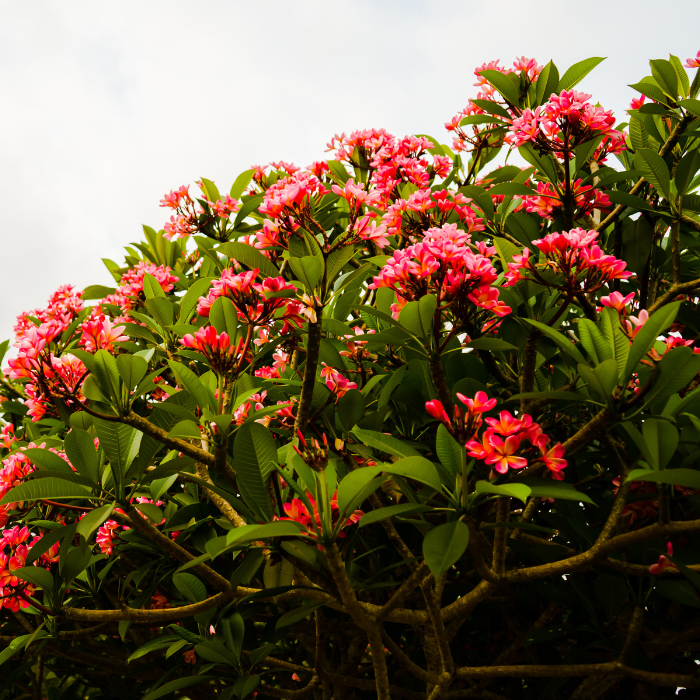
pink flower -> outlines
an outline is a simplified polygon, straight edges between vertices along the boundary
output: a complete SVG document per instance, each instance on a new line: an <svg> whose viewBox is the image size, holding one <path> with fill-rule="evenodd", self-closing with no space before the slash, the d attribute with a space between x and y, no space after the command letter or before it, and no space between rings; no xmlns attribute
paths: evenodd
<svg viewBox="0 0 700 700"><path fill-rule="evenodd" d="M615 291L608 296L601 297L601 302L603 306L615 308L620 314L624 311L626 306L634 297L634 293L631 293L623 297L623 295L619 292Z"/></svg>
<svg viewBox="0 0 700 700"><path fill-rule="evenodd" d="M432 400L425 403L426 409L430 416L443 422L446 426L451 427L450 419L445 410L441 402L437 400Z"/></svg>
<svg viewBox="0 0 700 700"><path fill-rule="evenodd" d="M565 451L563 445L562 446L559 442L548 450L541 446L542 454L542 460L551 472L554 479L559 480L563 480L564 478L563 470L567 465L567 461L563 458Z"/></svg>
<svg viewBox="0 0 700 700"><path fill-rule="evenodd" d="M514 454L520 446L520 439L513 434L504 441L496 435L489 435L489 442L492 449L491 453L485 459L486 464L491 464L497 472L502 474L507 473L508 469L520 469L527 466L527 458L519 457Z"/></svg>
<svg viewBox="0 0 700 700"><path fill-rule="evenodd" d="M653 575L658 575L662 573L668 566L675 568L677 568L665 555L661 555L658 560L656 564L651 565L649 568L649 572ZM667 553L668 557L673 556L673 549L672 545L669 541L667 544Z"/></svg>
<svg viewBox="0 0 700 700"><path fill-rule="evenodd" d="M491 428L493 430L504 436L512 435L520 431L523 426L523 421L513 417L511 413L507 411L501 411L498 420L494 418L487 418L486 421Z"/></svg>
<svg viewBox="0 0 700 700"><path fill-rule="evenodd" d="M698 51L696 57L692 57L687 59L684 65L689 68L696 68L700 67L700 51Z"/></svg>
<svg viewBox="0 0 700 700"><path fill-rule="evenodd" d="M630 110L636 110L640 109L643 105L645 101L645 96L641 95L640 97L634 98L631 101L629 107Z"/></svg>
<svg viewBox="0 0 700 700"><path fill-rule="evenodd" d="M117 326L113 327L111 321L104 315L100 314L80 325L82 336L80 340L80 345L84 346L86 351L94 353L101 349L107 350L110 353L113 349L113 343L128 341L128 336L122 334L126 326Z"/></svg>
<svg viewBox="0 0 700 700"><path fill-rule="evenodd" d="M489 411L497 405L497 398L489 399L487 394L482 391L478 391L475 395L474 399L470 399L459 393L456 393L457 398L464 404L465 404L471 413L483 413Z"/></svg>

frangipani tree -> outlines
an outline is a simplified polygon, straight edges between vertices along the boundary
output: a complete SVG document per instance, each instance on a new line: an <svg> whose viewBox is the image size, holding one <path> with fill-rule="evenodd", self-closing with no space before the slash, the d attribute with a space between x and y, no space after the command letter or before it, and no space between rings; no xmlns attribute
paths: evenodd
<svg viewBox="0 0 700 700"><path fill-rule="evenodd" d="M144 226L145 239L128 248L123 266L106 260L116 287L60 288L45 307L21 315L2 383L3 453L0 480L1 674L7 698L226 698L534 698L664 697L697 687L700 631L700 373L698 296L700 288L700 113L698 59L653 60L623 123L575 87L602 59L583 60L560 75L556 66L521 58L510 69L493 62L476 69L480 93L448 123L452 146L424 134L401 139L374 129L333 137L328 158L303 169L281 162L244 171L223 196L210 179L172 191L160 203L173 212L161 232Z"/></svg>

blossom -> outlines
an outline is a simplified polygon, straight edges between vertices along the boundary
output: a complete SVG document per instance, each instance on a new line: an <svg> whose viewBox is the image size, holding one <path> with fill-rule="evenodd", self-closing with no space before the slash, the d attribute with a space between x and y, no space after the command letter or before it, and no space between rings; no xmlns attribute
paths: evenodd
<svg viewBox="0 0 700 700"><path fill-rule="evenodd" d="M602 305L616 309L617 311L621 313L625 310L626 306L634 297L634 293L630 293L624 297L620 292L614 291L610 295L601 297L601 301Z"/></svg>
<svg viewBox="0 0 700 700"><path fill-rule="evenodd" d="M80 328L82 332L82 336L80 340L80 345L84 346L87 352L94 353L98 350L102 349L112 352L114 342L124 342L129 340L128 336L122 334L126 326L112 326L111 321L102 314L98 314L91 319L81 324Z"/></svg>
<svg viewBox="0 0 700 700"><path fill-rule="evenodd" d="M667 558L673 556L673 549L672 545L669 541L667 544L667 556L663 555L660 555L656 564L651 565L649 568L649 572L653 575L659 575L669 566L674 568L678 568Z"/></svg>
<svg viewBox="0 0 700 700"><path fill-rule="evenodd" d="M520 439L514 435L507 437L505 441L495 435L491 435L489 441L489 452L484 461L488 464L492 465L497 472L503 474L507 472L509 468L514 469L520 469L527 466L527 459L515 455L520 445Z"/></svg>
<svg viewBox="0 0 700 700"><path fill-rule="evenodd" d="M311 513L299 498L292 499L291 503L284 503L283 508L287 517L279 518L283 520L292 520L302 524L311 537L316 537L316 531L313 526L313 522L318 530L322 534L322 523L317 502L311 494L307 493L306 495L312 509ZM342 530L358 522L365 513L358 509L345 517L341 522L339 537L344 538L345 534ZM330 500L332 526L335 528L341 520L341 516L337 501L337 490Z"/></svg>
<svg viewBox="0 0 700 700"><path fill-rule="evenodd" d="M426 402L426 410L432 417L438 419L446 425L451 427L450 419L441 402L437 400L433 400Z"/></svg>
<svg viewBox="0 0 700 700"><path fill-rule="evenodd" d="M698 51L696 57L691 57L687 59L684 65L689 68L696 68L700 67L700 51Z"/></svg>
<svg viewBox="0 0 700 700"><path fill-rule="evenodd" d="M631 101L629 107L630 110L636 110L640 109L643 105L645 101L645 96L640 94L640 97L634 98Z"/></svg>
<svg viewBox="0 0 700 700"><path fill-rule="evenodd" d="M196 330L195 335L187 334L179 341L184 346L199 351L206 357L214 371L219 374L225 374L235 366L237 359L243 351L244 341L241 337L236 346L232 345L228 334L224 331L219 335L212 325Z"/></svg>

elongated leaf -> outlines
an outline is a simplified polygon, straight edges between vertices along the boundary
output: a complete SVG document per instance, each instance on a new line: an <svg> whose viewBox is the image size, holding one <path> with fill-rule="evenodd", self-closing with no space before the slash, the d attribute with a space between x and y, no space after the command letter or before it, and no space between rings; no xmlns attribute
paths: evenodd
<svg viewBox="0 0 700 700"><path fill-rule="evenodd" d="M141 434L133 428L124 424L111 421L106 421L96 418L93 422L101 447L106 454L112 466L113 473L125 475L131 462L136 455L140 441Z"/></svg>
<svg viewBox="0 0 700 700"><path fill-rule="evenodd" d="M574 359L577 364L588 364L583 356L576 346L567 338L557 331L542 323L531 319L527 318L522 320L524 320L540 330L545 335L551 339L567 354Z"/></svg>
<svg viewBox="0 0 700 700"><path fill-rule="evenodd" d="M627 379L635 370L639 361L642 360L651 349L659 336L673 323L677 314L681 302L672 302L655 312L645 323L635 337L631 347L624 374L623 380Z"/></svg>
<svg viewBox="0 0 700 700"><path fill-rule="evenodd" d="M496 495L516 498L520 500L524 503L531 494L531 488L524 484L519 483L498 485L492 484L487 481L480 480L476 482L475 492L478 494L492 494Z"/></svg>
<svg viewBox="0 0 700 700"><path fill-rule="evenodd" d="M271 464L277 462L277 450L273 439L268 429L258 423L252 422L242 425L236 434L234 445L234 467L236 471L239 485L242 489L242 494L250 498L267 520L272 519L272 512L267 481L271 468Z"/></svg>
<svg viewBox="0 0 700 700"><path fill-rule="evenodd" d="M283 614L277 621L274 629L279 630L283 628L288 627L307 618L320 607L324 605L324 603L306 603Z"/></svg>
<svg viewBox="0 0 700 700"><path fill-rule="evenodd" d="M531 497L555 498L589 503L595 506L595 502L586 494L578 491L572 486L564 482L542 477L527 477L522 480L522 483L531 488Z"/></svg>
<svg viewBox="0 0 700 700"><path fill-rule="evenodd" d="M116 363L115 358L105 350L98 350L94 355L92 375L104 395L109 398L118 402L120 398L120 378Z"/></svg>
<svg viewBox="0 0 700 700"><path fill-rule="evenodd" d="M483 77L494 87L511 103L517 106L519 103L519 95L517 89L514 84L507 75L496 70L486 69L478 73Z"/></svg>
<svg viewBox="0 0 700 700"><path fill-rule="evenodd" d="M386 465L381 468L384 473L395 474L418 481L432 487L437 491L441 491L441 481L436 468L431 462L423 457L417 456L411 456L399 460L390 465Z"/></svg>
<svg viewBox="0 0 700 700"><path fill-rule="evenodd" d="M93 510L86 515L80 521L77 525L76 530L77 534L81 535L87 540L93 532L109 518L114 509L114 505L110 504Z"/></svg>
<svg viewBox="0 0 700 700"><path fill-rule="evenodd" d="M482 337L471 340L463 345L467 347L491 352L496 351L509 351L518 350L515 346L499 338L487 337Z"/></svg>
<svg viewBox="0 0 700 700"><path fill-rule="evenodd" d="M398 516L405 516L416 513L427 512L434 510L433 507L429 506L412 503L405 503L386 507L365 513L360 520L358 526L362 527L391 518Z"/></svg>
<svg viewBox="0 0 700 700"><path fill-rule="evenodd" d="M604 57L592 57L578 62L565 71L560 80L557 91L570 90L574 87L599 64L606 58Z"/></svg>
<svg viewBox="0 0 700 700"><path fill-rule="evenodd" d="M240 242L235 241L224 243L218 247L219 251L230 258L236 260L243 265L251 269L258 269L263 277L275 277L279 276L279 272L272 262L258 250L251 246Z"/></svg>
<svg viewBox="0 0 700 700"><path fill-rule="evenodd" d="M47 570L41 567L30 566L13 570L13 574L19 578L40 587L44 590L49 592L53 589L54 581L52 574Z"/></svg>
<svg viewBox="0 0 700 700"><path fill-rule="evenodd" d="M7 492L0 501L0 505L45 499L55 500L60 499L81 499L90 497L90 491L88 487L61 479L52 477L43 479L37 479L21 484Z"/></svg>
<svg viewBox="0 0 700 700"><path fill-rule="evenodd" d="M172 642L180 640L180 637L176 635L164 635L148 641L137 649L128 657L127 662L128 663L149 653L170 646Z"/></svg>
<svg viewBox="0 0 700 700"><path fill-rule="evenodd" d="M180 386L193 396L201 408L209 408L216 411L216 401L213 393L201 380L194 372L183 364L173 360L169 360L168 363Z"/></svg>
<svg viewBox="0 0 700 700"><path fill-rule="evenodd" d="M37 467L55 472L64 472L69 474L73 473L69 464L57 454L46 449L40 448L28 448L21 453L29 458Z"/></svg>
<svg viewBox="0 0 700 700"><path fill-rule="evenodd" d="M41 539L32 546L28 554L25 562L28 567L36 561L47 551L60 540L67 539L69 543L76 531L76 524L66 526L59 527L42 535Z"/></svg>
<svg viewBox="0 0 700 700"><path fill-rule="evenodd" d="M538 77L536 84L536 104L540 105L549 100L551 95L557 92L560 79L558 69L551 60L543 69Z"/></svg>
<svg viewBox="0 0 700 700"><path fill-rule="evenodd" d="M363 394L359 391L355 389L346 392L341 398L338 403L337 410L338 419L344 428L345 432L349 432L364 415L366 406Z"/></svg>
<svg viewBox="0 0 700 700"><path fill-rule="evenodd" d="M459 520L451 522L445 523L434 528L425 536L423 543L423 555L426 563L433 574L436 580L461 558L467 547L469 540L469 528Z"/></svg>
<svg viewBox="0 0 700 700"><path fill-rule="evenodd" d="M205 277L196 280L190 287L180 303L180 310L178 318L178 323L188 323L193 313L197 306L200 297L204 296L211 285L212 281L217 278L211 277Z"/></svg>
<svg viewBox="0 0 700 700"><path fill-rule="evenodd" d="M196 576L188 573L179 573L172 576L173 583L180 593L192 604L205 600L207 596L206 587Z"/></svg>
<svg viewBox="0 0 700 700"><path fill-rule="evenodd" d="M345 513L351 503L353 503L359 495L363 493L366 486L371 483L382 471L381 467L365 467L353 471L343 478L338 487L337 498L338 507L341 515Z"/></svg>
<svg viewBox="0 0 700 700"><path fill-rule="evenodd" d="M669 397L684 388L700 371L700 355L694 354L690 347L678 347L666 353L658 365L654 377L652 387L646 397L646 405L650 405L655 412L662 410Z"/></svg>
<svg viewBox="0 0 700 700"><path fill-rule="evenodd" d="M667 421L649 418L645 420L642 429L642 434L648 448L653 461L650 465L655 469L664 469L675 453L679 440L679 435L678 431L674 425Z"/></svg>
<svg viewBox="0 0 700 700"><path fill-rule="evenodd" d="M622 331L618 314L614 309L606 306L601 315L601 325L604 337L611 348L618 368L618 376L621 384L624 380L624 377L630 350L629 340Z"/></svg>
<svg viewBox="0 0 700 700"><path fill-rule="evenodd" d="M359 441L364 444L387 453L400 457L419 456L419 454L416 450L405 443L389 435L375 431L355 428L352 432Z"/></svg>
<svg viewBox="0 0 700 700"><path fill-rule="evenodd" d="M198 675L180 678L165 684L144 696L141 700L156 700L169 694L197 684L209 681L218 677L211 675Z"/></svg>
<svg viewBox="0 0 700 700"><path fill-rule="evenodd" d="M229 196L234 199L239 199L252 179L256 169L249 169L238 175L231 188Z"/></svg>
<svg viewBox="0 0 700 700"><path fill-rule="evenodd" d="M146 272L143 279L143 289L146 299L152 299L158 297L165 297L165 293L157 279L153 276Z"/></svg>
<svg viewBox="0 0 700 700"><path fill-rule="evenodd" d="M296 277L299 281L303 282L310 294L316 289L323 275L324 269L324 263L322 259L314 256L307 256L300 258L290 258L289 263Z"/></svg>
<svg viewBox="0 0 700 700"><path fill-rule="evenodd" d="M447 470L454 476L461 474L464 449L454 438L442 423L438 426L436 440L436 452L440 461Z"/></svg>
<svg viewBox="0 0 700 700"><path fill-rule="evenodd" d="M660 192L668 199L670 196L670 177L668 167L662 157L654 150L647 148L640 148L635 155L635 167L644 173L646 179Z"/></svg>
<svg viewBox="0 0 700 700"><path fill-rule="evenodd" d="M700 489L700 471L691 469L679 468L680 469L654 470L635 469L631 471L625 481L640 481L671 484L696 489Z"/></svg>

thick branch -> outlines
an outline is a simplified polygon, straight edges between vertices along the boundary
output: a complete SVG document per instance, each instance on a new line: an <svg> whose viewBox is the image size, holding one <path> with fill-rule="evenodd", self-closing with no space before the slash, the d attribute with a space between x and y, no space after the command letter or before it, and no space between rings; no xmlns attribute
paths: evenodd
<svg viewBox="0 0 700 700"><path fill-rule="evenodd" d="M316 378L320 348L322 325L322 310L320 307L317 311L317 322L308 321L308 333L306 358L304 370L304 374L295 424L295 432L299 430L304 432L308 423Z"/></svg>

